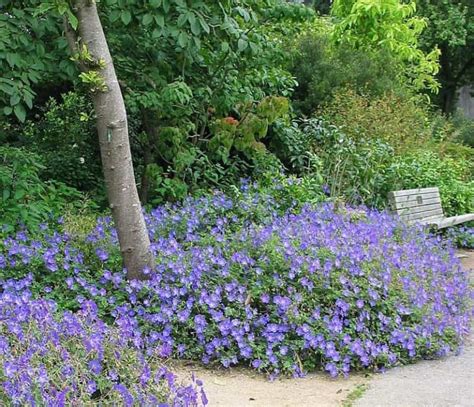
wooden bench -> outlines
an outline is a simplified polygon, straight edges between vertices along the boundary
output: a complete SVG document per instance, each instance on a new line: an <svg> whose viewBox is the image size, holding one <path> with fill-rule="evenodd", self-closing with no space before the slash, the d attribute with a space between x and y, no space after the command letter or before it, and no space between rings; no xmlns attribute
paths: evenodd
<svg viewBox="0 0 474 407"><path fill-rule="evenodd" d="M400 218L410 224L414 223L418 223L426 225L434 226L439 229L448 227L474 220L474 214L468 214L446 218L443 212L439 190L436 186L431 188L413 189L407 190L393 191L388 194L389 204L390 210L400 216Z"/></svg>

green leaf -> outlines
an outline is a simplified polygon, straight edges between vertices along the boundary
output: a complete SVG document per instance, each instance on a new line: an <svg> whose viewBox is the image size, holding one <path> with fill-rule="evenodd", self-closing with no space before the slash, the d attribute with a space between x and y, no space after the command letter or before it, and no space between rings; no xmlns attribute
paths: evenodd
<svg viewBox="0 0 474 407"><path fill-rule="evenodd" d="M241 38L238 41L238 49L241 53L242 52L247 48L248 44L249 43L245 40Z"/></svg>
<svg viewBox="0 0 474 407"><path fill-rule="evenodd" d="M192 21L190 19L191 30L194 35L198 36L201 32L201 26L196 18L193 18Z"/></svg>
<svg viewBox="0 0 474 407"><path fill-rule="evenodd" d="M170 0L162 0L162 2L163 10L166 12L164 13L168 13L170 9Z"/></svg>
<svg viewBox="0 0 474 407"><path fill-rule="evenodd" d="M186 22L188 17L187 14L180 14L177 21L177 25L180 27L182 27Z"/></svg>
<svg viewBox="0 0 474 407"><path fill-rule="evenodd" d="M24 97L24 101L26 105L27 105L29 109L32 109L33 105L33 97L29 94L25 94Z"/></svg>
<svg viewBox="0 0 474 407"><path fill-rule="evenodd" d="M20 96L17 92L10 97L10 105L12 106L17 105L20 101Z"/></svg>
<svg viewBox="0 0 474 407"><path fill-rule="evenodd" d="M55 7L55 5L51 2L42 2L36 9L33 14L34 17L44 14Z"/></svg>
<svg viewBox="0 0 474 407"><path fill-rule="evenodd" d="M3 196L3 201L5 201L9 198L11 194L10 189L4 189L3 191L2 198Z"/></svg>
<svg viewBox="0 0 474 407"><path fill-rule="evenodd" d="M121 19L124 24L127 25L131 22L131 18L132 18L130 11L126 10L123 10L121 14Z"/></svg>
<svg viewBox="0 0 474 407"><path fill-rule="evenodd" d="M12 69L15 65L19 67L21 66L21 59L18 54L12 53L8 53L6 56L7 61L11 68L12 66Z"/></svg>
<svg viewBox="0 0 474 407"><path fill-rule="evenodd" d="M153 16L150 14L145 14L143 17L142 21L143 25L149 25L153 20Z"/></svg>
<svg viewBox="0 0 474 407"><path fill-rule="evenodd" d="M250 50L251 48L252 53L257 54L260 49L257 44L256 44L253 42L249 42Z"/></svg>
<svg viewBox="0 0 474 407"><path fill-rule="evenodd" d="M69 23L74 30L76 30L78 27L78 20L77 18L72 11L68 8L67 13L67 15Z"/></svg>
<svg viewBox="0 0 474 407"><path fill-rule="evenodd" d="M20 122L24 122L26 118L26 111L22 104L17 104L14 108L14 112L16 116Z"/></svg>
<svg viewBox="0 0 474 407"><path fill-rule="evenodd" d="M208 34L210 33L210 28L206 21L202 18L199 19L200 24L204 31Z"/></svg>
<svg viewBox="0 0 474 407"><path fill-rule="evenodd" d="M115 22L119 19L121 14L119 10L114 10L110 12L109 17L110 22Z"/></svg>
<svg viewBox="0 0 474 407"><path fill-rule="evenodd" d="M162 30L156 29L154 29L152 33L152 38L154 39L159 38L162 34Z"/></svg>
<svg viewBox="0 0 474 407"><path fill-rule="evenodd" d="M14 198L15 200L19 200L23 198L26 194L26 191L20 189L16 189L15 193L14 194Z"/></svg>
<svg viewBox="0 0 474 407"><path fill-rule="evenodd" d="M178 36L178 45L179 45L183 48L185 48L188 44L189 39L186 33L184 32L180 32L180 33Z"/></svg>
<svg viewBox="0 0 474 407"><path fill-rule="evenodd" d="M162 0L150 0L150 6L156 8L160 7L162 3Z"/></svg>
<svg viewBox="0 0 474 407"><path fill-rule="evenodd" d="M4 107L3 111L5 115L9 115L13 112L13 108L9 106L5 106L7 107Z"/></svg>
<svg viewBox="0 0 474 407"><path fill-rule="evenodd" d="M0 83L0 90L8 94L9 95L13 95L15 91L13 87L11 85L4 83Z"/></svg>
<svg viewBox="0 0 474 407"><path fill-rule="evenodd" d="M164 20L164 16L161 14L157 14L159 15L155 15L154 18L157 25L161 28L163 28L165 24Z"/></svg>
<svg viewBox="0 0 474 407"><path fill-rule="evenodd" d="M62 4L57 5L57 10L56 10L60 15L64 15L67 11L68 9L68 5L66 3L62 3Z"/></svg>

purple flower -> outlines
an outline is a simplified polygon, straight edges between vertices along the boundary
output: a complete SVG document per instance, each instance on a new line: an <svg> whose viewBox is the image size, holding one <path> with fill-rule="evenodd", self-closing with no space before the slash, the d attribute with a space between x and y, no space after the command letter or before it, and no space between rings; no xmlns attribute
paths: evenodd
<svg viewBox="0 0 474 407"><path fill-rule="evenodd" d="M256 359L251 362L253 363L251 363L253 368L257 369L262 365L262 361L260 359Z"/></svg>
<svg viewBox="0 0 474 407"><path fill-rule="evenodd" d="M91 360L88 365L90 371L95 375L99 375L102 371L102 365L100 361L96 359L92 360Z"/></svg>
<svg viewBox="0 0 474 407"><path fill-rule="evenodd" d="M96 254L99 259L104 262L108 260L109 256L107 252L103 249L102 248L98 248L97 250L96 248Z"/></svg>
<svg viewBox="0 0 474 407"><path fill-rule="evenodd" d="M97 388L97 383L93 380L89 380L86 387L89 394L92 394L96 392Z"/></svg>

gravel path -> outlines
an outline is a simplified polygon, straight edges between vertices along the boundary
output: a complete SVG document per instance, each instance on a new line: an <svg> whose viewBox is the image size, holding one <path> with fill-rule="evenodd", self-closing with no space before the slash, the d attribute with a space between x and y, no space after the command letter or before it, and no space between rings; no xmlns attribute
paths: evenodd
<svg viewBox="0 0 474 407"><path fill-rule="evenodd" d="M359 385L364 383L368 380L363 376L354 375L347 379L331 379L325 374L311 374L304 378L294 379L278 379L272 382L268 381L264 376L258 375L247 369L220 370L216 371L204 369L197 365L186 366L178 365L169 367L181 377L187 376L191 370L197 377L203 380L210 407L218 406L223 407L322 407L340 406L343 400Z"/></svg>

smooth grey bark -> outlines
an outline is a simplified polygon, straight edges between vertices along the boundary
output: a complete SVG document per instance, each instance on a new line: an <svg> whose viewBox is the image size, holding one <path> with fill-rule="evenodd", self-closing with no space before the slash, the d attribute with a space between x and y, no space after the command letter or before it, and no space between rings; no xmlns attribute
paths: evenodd
<svg viewBox="0 0 474 407"><path fill-rule="evenodd" d="M153 265L153 258L150 248L150 242L137 190L132 161L129 139L126 109L121 91L95 2L91 0L75 0L74 5L74 12L79 21L78 28L79 46L85 45L95 61L104 61L104 69L90 68L99 72L103 79L107 90L101 91L96 90L91 93L97 118L97 125L103 169L107 190L108 199L117 232L124 265L129 279L147 279L144 269ZM72 28L66 23L66 34L71 49L74 54L77 47L77 37L73 38ZM79 61L82 71L87 70L87 63Z"/></svg>

